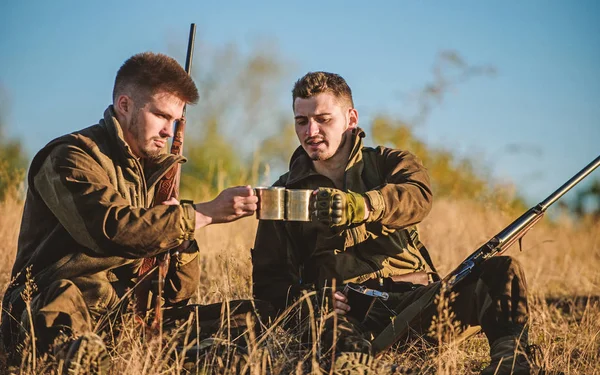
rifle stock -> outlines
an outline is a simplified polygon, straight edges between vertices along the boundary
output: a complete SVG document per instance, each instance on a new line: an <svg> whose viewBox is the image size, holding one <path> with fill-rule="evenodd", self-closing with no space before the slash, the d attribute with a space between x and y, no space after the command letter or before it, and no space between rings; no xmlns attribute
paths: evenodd
<svg viewBox="0 0 600 375"><path fill-rule="evenodd" d="M404 338L408 337L411 325L415 322L425 307L432 303L442 284L445 283L450 290L466 277L483 262L491 257L503 254L515 242L520 240L543 216L547 209L567 192L587 176L600 165L600 155L544 200L527 211L470 255L455 269L443 279L437 287L433 287L426 293L395 317L391 323L373 340L372 347L375 354L379 354Z"/></svg>

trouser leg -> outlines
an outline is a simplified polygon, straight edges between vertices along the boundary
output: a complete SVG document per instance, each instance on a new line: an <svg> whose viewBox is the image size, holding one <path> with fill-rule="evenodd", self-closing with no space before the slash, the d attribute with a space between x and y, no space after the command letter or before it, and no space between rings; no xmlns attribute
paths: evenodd
<svg viewBox="0 0 600 375"><path fill-rule="evenodd" d="M529 311L527 297L527 288L524 273L519 263L513 258L505 256L491 258L482 264L479 271L471 275L465 280L463 285L459 284L457 289L458 295L452 306L458 320L464 325L480 325L490 344L500 337L507 336L519 336L529 320Z"/></svg>
<svg viewBox="0 0 600 375"><path fill-rule="evenodd" d="M370 352L370 343L366 338L364 327L355 320L341 315L334 315L331 302L333 293L332 288L326 288L317 293L307 296L296 302L293 308L288 310L274 318L280 320L281 326L294 336L299 338L298 350L311 350L316 347L318 356L326 356L332 352L349 351Z"/></svg>
<svg viewBox="0 0 600 375"><path fill-rule="evenodd" d="M22 312L21 321L23 329L19 341L24 342L26 335L32 335L31 324L33 322L33 333L36 338L36 349L40 354L48 351L56 339L62 336L66 338L77 336L92 330L92 320L88 309L81 292L75 284L68 280L57 280L34 297L31 302L31 317L27 309Z"/></svg>
<svg viewBox="0 0 600 375"><path fill-rule="evenodd" d="M527 301L527 288L523 271L519 263L511 257L500 256L491 258L482 264L479 269L460 282L452 291L456 293L456 297L450 304L450 308L455 313L455 318L463 328L470 326L481 326L490 343L500 337L507 336L518 336L528 322L529 312ZM390 324L391 318L415 302L432 288L439 288L438 282L427 286L419 287L414 290L403 293L391 293L389 301L385 303L378 301L370 312L365 324L374 335L379 334L386 326ZM432 302L422 308L417 320L411 326L412 332L421 336L427 336L433 316L437 314L437 306Z"/></svg>
<svg viewBox="0 0 600 375"><path fill-rule="evenodd" d="M253 334L257 337L264 333L265 324L270 316L275 314L269 303L258 300L234 300L206 305L193 304L187 305L175 305L163 310L164 329L171 331L177 330L189 321L188 328L199 332L192 332L201 340L214 336L227 336L240 345L246 346L245 336L249 333L249 329L253 328Z"/></svg>
<svg viewBox="0 0 600 375"><path fill-rule="evenodd" d="M248 345L254 345L259 341L266 328L262 319L273 315L272 307L267 303L257 300L235 300L207 305L173 305L164 310L164 329L173 342L177 342L177 350L172 352L172 359L178 361L183 360L183 368L192 373L205 373L238 372L245 367L248 351Z"/></svg>
<svg viewBox="0 0 600 375"><path fill-rule="evenodd" d="M527 301L527 289L523 270L517 261L510 257L492 257L482 264L479 268L455 287L456 298L449 303L450 309L454 312L456 321L464 328L471 326L480 326L491 344L500 337L509 336L519 336L528 321L529 313ZM376 336L391 323L394 317L432 289L439 288L439 283L434 283L427 286L419 286L414 289L399 293L391 293L387 303L378 299L364 322L360 323L353 319L338 315L335 320L331 314L321 326L324 327L321 340L324 353L334 347L338 350L348 350L361 351L365 350L361 338L370 338ZM431 302L421 308L420 314L411 326L411 333L420 336L428 336L432 320L437 313L437 305ZM313 311L320 311L316 307ZM319 316L324 316L322 311Z"/></svg>

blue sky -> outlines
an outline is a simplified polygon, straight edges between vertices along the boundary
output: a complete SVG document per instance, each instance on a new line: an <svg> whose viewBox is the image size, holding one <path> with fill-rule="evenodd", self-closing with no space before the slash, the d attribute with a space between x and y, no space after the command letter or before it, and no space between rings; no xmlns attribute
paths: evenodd
<svg viewBox="0 0 600 375"><path fill-rule="evenodd" d="M475 78L454 89L417 130L426 142L455 150L461 155L473 155L500 180L511 180L532 204L542 200L600 153L600 2L579 0L570 2L557 0L420 2L416 1L306 1L300 2L114 1L39 1L3 2L0 6L0 86L4 90L2 109L7 109L8 135L22 140L30 156L53 137L96 123L110 100L115 73L124 60L140 51L172 53L175 39L184 48L190 22L198 24L198 35L202 42L217 47L233 43L248 51L257 39L271 40L289 66L289 83L285 82L281 94L282 111L289 112L289 91L294 80L310 70L333 71L344 76L353 89L356 104L364 124L377 113L406 114L411 112L411 105L401 99L432 79L432 65L441 50L455 50L471 64L492 64L497 70L496 76ZM183 62L183 50L176 57Z"/></svg>

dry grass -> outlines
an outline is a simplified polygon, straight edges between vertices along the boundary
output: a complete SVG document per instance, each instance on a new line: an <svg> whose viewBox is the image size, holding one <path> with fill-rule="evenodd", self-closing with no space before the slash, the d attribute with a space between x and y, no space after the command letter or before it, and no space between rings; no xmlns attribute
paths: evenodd
<svg viewBox="0 0 600 375"><path fill-rule="evenodd" d="M547 220L540 223L525 237L521 253L516 246L508 252L522 262L525 268L530 290L532 320L531 339L542 347L545 364L552 369L559 369L568 374L600 374L600 306L598 300L585 304L576 304L575 296L600 296L600 222L575 222L562 219L553 225ZM251 297L251 263L249 250L252 246L257 222L253 217L230 224L210 227L203 230L197 236L201 250L199 262L202 272L196 298L202 304ZM441 273L446 274L468 254L515 218L467 201L462 202L442 200L437 201L431 214L421 225L422 239L428 247ZM391 351L385 356L404 365L440 374L467 374L478 373L488 359L488 346L484 336L480 334L460 344L454 342L453 334L441 334L442 346L424 353L410 351L402 354ZM129 320L121 323L126 328L111 354L113 365L112 374L173 374L181 372L183 362L169 359L179 354L173 342L159 343L155 341L142 344L138 333ZM250 374L275 373L297 373L303 364L310 363L312 354L295 352L295 338L274 327L258 346L255 338L250 337L250 361L244 369ZM9 280L9 275L15 252L22 205L12 200L0 203L0 254L3 267L0 273L0 287L3 291ZM234 366L224 357L212 356L212 365L224 373L233 373ZM24 374L38 373L45 368L43 360L35 371L25 366L20 370ZM546 299L561 297L562 304L547 304ZM194 331L195 327L180 325L184 337L186 329Z"/></svg>
<svg viewBox="0 0 600 375"><path fill-rule="evenodd" d="M10 275L16 252L16 247L18 236L21 217L22 215L23 205L15 199L11 198L4 201L0 201L0 263L2 272L0 272L0 289L3 291L10 281Z"/></svg>

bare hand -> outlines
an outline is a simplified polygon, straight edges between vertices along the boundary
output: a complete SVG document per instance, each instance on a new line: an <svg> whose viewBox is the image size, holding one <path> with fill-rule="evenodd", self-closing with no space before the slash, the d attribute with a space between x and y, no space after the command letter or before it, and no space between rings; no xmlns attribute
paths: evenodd
<svg viewBox="0 0 600 375"><path fill-rule="evenodd" d="M197 204L196 209L199 214L204 216L208 219L205 224L224 223L234 221L244 217L253 215L257 209L258 197L254 194L254 190L248 185L229 188L224 190L213 200L209 202ZM200 224L197 221L197 226Z"/></svg>
<svg viewBox="0 0 600 375"><path fill-rule="evenodd" d="M170 199L161 203L161 204L166 205L179 205L179 201L174 197L171 197Z"/></svg>
<svg viewBox="0 0 600 375"><path fill-rule="evenodd" d="M191 245L191 241L189 240L184 240L180 245L175 248L174 247L171 251L177 252L185 250ZM171 197L170 199L161 203L163 205L178 205L180 204L178 200L174 197Z"/></svg>
<svg viewBox="0 0 600 375"><path fill-rule="evenodd" d="M350 311L350 306L347 304L348 300L346 296L341 292L337 290L334 294L334 298L333 305L334 309L337 314L344 315L348 312Z"/></svg>

